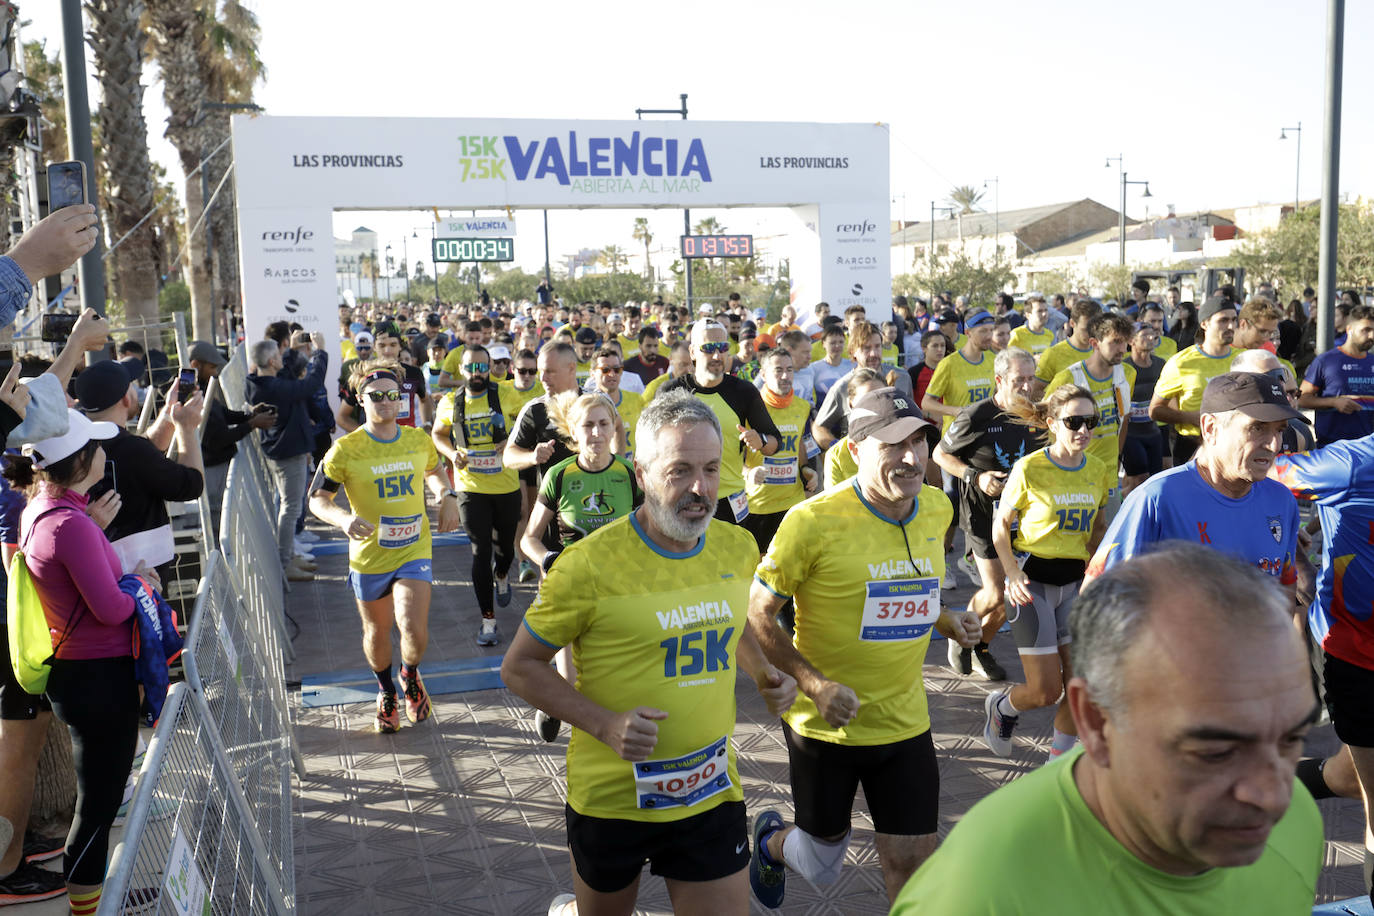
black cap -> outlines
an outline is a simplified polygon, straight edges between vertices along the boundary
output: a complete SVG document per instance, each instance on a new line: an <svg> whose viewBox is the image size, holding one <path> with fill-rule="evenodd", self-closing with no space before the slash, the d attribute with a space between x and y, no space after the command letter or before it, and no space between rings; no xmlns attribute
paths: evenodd
<svg viewBox="0 0 1374 916"><path fill-rule="evenodd" d="M937 319L937 324L954 323L958 324L959 318L958 313L951 309L946 309L940 313Z"/></svg>
<svg viewBox="0 0 1374 916"><path fill-rule="evenodd" d="M1291 406L1280 381L1266 375L1252 372L1232 372L1212 378L1204 390L1200 411L1203 414L1213 414L1233 410L1238 410L1250 417L1265 422L1286 421L1292 419L1304 419L1303 414Z"/></svg>
<svg viewBox="0 0 1374 916"><path fill-rule="evenodd" d="M105 410L120 401L128 391L130 384L138 378L125 364L111 360L104 360L87 367L78 374L74 383L75 392L80 408L87 413L95 413Z"/></svg>
<svg viewBox="0 0 1374 916"><path fill-rule="evenodd" d="M596 332L592 328L583 326L577 330L574 336L575 342L581 344L595 344L597 340Z"/></svg>
<svg viewBox="0 0 1374 916"><path fill-rule="evenodd" d="M1205 300L1198 312L1198 320L1200 324L1207 321L1218 312L1224 310L1237 310L1234 302L1220 295L1213 295Z"/></svg>
<svg viewBox="0 0 1374 916"><path fill-rule="evenodd" d="M892 386L868 391L850 407L848 419L848 435L851 441L859 442L870 436L888 444L902 442L915 431L925 429L932 446L939 440L940 427L929 422L911 399Z"/></svg>

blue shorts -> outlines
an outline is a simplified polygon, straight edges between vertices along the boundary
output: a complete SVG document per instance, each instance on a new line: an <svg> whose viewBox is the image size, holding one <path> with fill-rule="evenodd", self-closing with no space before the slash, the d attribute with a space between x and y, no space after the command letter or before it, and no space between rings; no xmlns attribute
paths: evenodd
<svg viewBox="0 0 1374 916"><path fill-rule="evenodd" d="M417 559L406 563L394 570L382 573L361 573L350 569L348 580L358 600L375 601L391 593L395 580L402 578L433 583L432 564L431 559Z"/></svg>

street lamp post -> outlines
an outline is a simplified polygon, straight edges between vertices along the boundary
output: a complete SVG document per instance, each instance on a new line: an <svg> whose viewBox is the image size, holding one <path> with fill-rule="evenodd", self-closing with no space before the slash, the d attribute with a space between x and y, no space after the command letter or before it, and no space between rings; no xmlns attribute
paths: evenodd
<svg viewBox="0 0 1374 916"><path fill-rule="evenodd" d="M386 292L386 296L389 301L392 299L390 286L394 273L394 258L392 254L392 246L388 243L385 247Z"/></svg>
<svg viewBox="0 0 1374 916"><path fill-rule="evenodd" d="M406 284L406 298L408 304L410 301L410 272L411 268L408 256L408 238L402 233L401 239L403 247L402 270L405 276Z"/></svg>
<svg viewBox="0 0 1374 916"><path fill-rule="evenodd" d="M1124 170L1124 156L1120 154L1116 157L1106 157L1105 167L1110 167L1111 161L1117 161L1120 172L1120 199L1119 222L1119 266L1125 266L1126 260L1126 194L1128 184L1144 185L1143 197L1148 198L1152 196L1149 189L1147 180L1128 181L1127 174Z"/></svg>
<svg viewBox="0 0 1374 916"><path fill-rule="evenodd" d="M1288 130L1296 133L1295 197L1294 210L1295 215L1300 205L1300 174L1301 152L1301 140L1302 128L1300 120L1295 127L1287 127L1281 128L1280 140L1286 140Z"/></svg>
<svg viewBox="0 0 1374 916"><path fill-rule="evenodd" d="M983 185L985 190L990 182L994 185L995 201L994 233L995 253L995 263L1000 264L1000 178L996 176L990 179L985 179Z"/></svg>
<svg viewBox="0 0 1374 916"><path fill-rule="evenodd" d="M680 108L672 109L643 109L638 107L635 111L637 120L642 120L643 114L679 114L682 120L688 119L687 93L680 93ZM683 258L686 305L690 314L694 313L693 304L693 289L692 260L688 258ZM690 209L683 208L684 222L684 235L691 235ZM548 271L546 254L546 279Z"/></svg>

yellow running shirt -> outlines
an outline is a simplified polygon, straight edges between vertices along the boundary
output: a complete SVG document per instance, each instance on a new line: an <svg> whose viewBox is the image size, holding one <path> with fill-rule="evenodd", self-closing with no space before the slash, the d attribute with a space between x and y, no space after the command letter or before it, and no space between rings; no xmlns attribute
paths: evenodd
<svg viewBox="0 0 1374 916"><path fill-rule="evenodd" d="M642 396L643 402L645 404L651 402L662 386L674 380L674 379L669 373L665 372L645 384L645 390Z"/></svg>
<svg viewBox="0 0 1374 916"><path fill-rule="evenodd" d="M370 574L390 572L413 560L431 558L431 538L424 498L424 475L439 464L438 454L428 434L416 427L398 427L397 437L387 441L376 440L363 426L335 440L325 457L322 468L326 478L342 485L354 514L374 524L376 530L364 541L348 538L350 570Z"/></svg>
<svg viewBox="0 0 1374 916"><path fill-rule="evenodd" d="M549 647L572 646L579 693L617 713L645 705L667 711L668 718L658 723L658 740L649 762L629 763L592 735L573 728L567 756L568 804L581 815L658 823L679 820L743 798L731 736L736 726L736 648L747 624L750 577L758 555L753 536L741 527L713 520L693 551L672 555L650 541L632 512L563 550L524 617L524 628Z"/></svg>
<svg viewBox="0 0 1374 916"><path fill-rule="evenodd" d="M926 394L938 399L947 406L965 407L991 397L994 389L994 354L989 351L981 354L977 362L971 362L958 350L939 361L926 390ZM943 419L942 432L948 431L954 420L953 416L945 415Z"/></svg>
<svg viewBox="0 0 1374 916"><path fill-rule="evenodd" d="M576 372L577 386L579 390L584 389L590 378L591 370L591 362L576 362Z"/></svg>
<svg viewBox="0 0 1374 916"><path fill-rule="evenodd" d="M1054 332L1047 327L1042 329L1038 334L1031 331L1026 325L1022 325L1013 330L1010 340L1009 346L1023 349L1037 357L1052 346L1054 342Z"/></svg>
<svg viewBox="0 0 1374 916"><path fill-rule="evenodd" d="M622 390L618 391L619 401L615 406L617 411L623 422L626 435L626 450L622 456L632 460L634 452L634 430L645 403L644 396L638 393Z"/></svg>
<svg viewBox="0 0 1374 916"><path fill-rule="evenodd" d="M819 450L809 432L812 407L806 400L794 395L786 408L766 406L780 434L781 443L776 453L770 457L749 449L745 456L746 480L746 492L750 512L764 514L783 512L802 501L806 497L801 470ZM746 470L761 466L765 469L765 483L753 486Z"/></svg>
<svg viewBox="0 0 1374 916"><path fill-rule="evenodd" d="M1195 345L1180 351L1165 363L1155 388L1155 395L1164 401L1178 397L1178 409L1182 411L1196 411L1200 409L1203 391L1212 378L1228 372L1235 350L1229 346L1224 356L1211 357ZM1175 424L1178 434L1193 437L1200 437L1200 429L1195 425Z"/></svg>
<svg viewBox="0 0 1374 916"><path fill-rule="evenodd" d="M530 388L524 390L516 389L513 380L508 379L500 382L498 395L504 412L509 407L517 417L523 407L532 400L545 394L545 390L541 382L536 380Z"/></svg>
<svg viewBox="0 0 1374 916"><path fill-rule="evenodd" d="M1092 393L1099 417L1099 425L1093 430L1088 452L1109 467L1115 470L1120 460L1120 436L1124 421L1129 423L1131 396L1136 374L1135 368L1124 362L1113 369L1105 379L1098 379L1087 370L1086 361L1079 361L1058 372L1045 388L1045 397L1063 385L1070 384L1082 387Z"/></svg>
<svg viewBox="0 0 1374 916"><path fill-rule="evenodd" d="M1068 341L1064 340L1049 347L1039 355L1035 375L1042 381L1048 383L1061 371L1073 363L1086 359L1093 352L1091 347L1081 350Z"/></svg>
<svg viewBox="0 0 1374 916"><path fill-rule="evenodd" d="M467 465L454 473L455 488L468 493L502 494L514 491L519 487L518 471L504 467L503 459L504 442L494 443L492 432L492 413L486 391L473 400L464 388L455 388L443 397L436 412L435 429L442 435L450 435L457 447L466 451ZM504 389L497 388L498 401L508 435L513 433L518 409L503 399ZM454 435L456 400L459 396L465 397L466 435Z"/></svg>
<svg viewBox="0 0 1374 916"><path fill-rule="evenodd" d="M952 519L952 504L942 491L923 485L911 514L901 525L876 513L860 495L857 481L828 488L791 509L784 518L754 578L775 595L796 599L795 648L826 677L851 687L860 699L859 713L849 724L837 730L825 721L813 700L801 692L783 720L796 732L807 737L844 745L877 745L895 743L928 731L930 724L922 671L932 629L941 611L940 582L945 570L943 537Z"/></svg>
<svg viewBox="0 0 1374 916"><path fill-rule="evenodd" d="M849 439L845 436L836 441L826 453L825 460L825 475L824 484L828 488L856 476L857 472L857 462L850 453L848 447Z"/></svg>
<svg viewBox="0 0 1374 916"><path fill-rule="evenodd" d="M1117 480L1114 466L1110 468L1090 454L1085 454L1077 468L1063 468L1051 458L1045 447L1018 460L1013 467L999 501L999 506L1015 508L1019 517L1012 548L1018 552L1027 552L1043 559L1089 559L1088 544L1097 514L1106 502L1108 492L1116 486Z"/></svg>
<svg viewBox="0 0 1374 916"><path fill-rule="evenodd" d="M1166 361L1178 352L1177 342L1171 337L1161 335L1153 353Z"/></svg>

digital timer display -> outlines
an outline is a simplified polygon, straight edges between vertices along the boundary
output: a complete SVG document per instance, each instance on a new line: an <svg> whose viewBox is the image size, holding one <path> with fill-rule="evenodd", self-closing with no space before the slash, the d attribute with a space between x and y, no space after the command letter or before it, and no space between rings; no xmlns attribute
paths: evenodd
<svg viewBox="0 0 1374 916"><path fill-rule="evenodd" d="M746 258L754 256L753 235L707 235L699 236L683 235L681 239L683 258Z"/></svg>
<svg viewBox="0 0 1374 916"><path fill-rule="evenodd" d="M513 260L513 238L435 238L433 242L433 261L437 263L450 262L507 262Z"/></svg>

